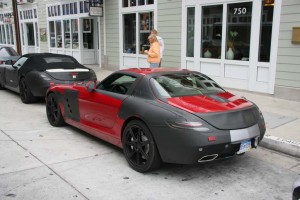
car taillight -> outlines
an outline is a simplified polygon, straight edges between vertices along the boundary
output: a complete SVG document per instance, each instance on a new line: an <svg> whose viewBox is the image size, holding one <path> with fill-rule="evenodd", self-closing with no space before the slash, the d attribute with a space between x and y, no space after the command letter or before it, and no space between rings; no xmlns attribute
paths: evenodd
<svg viewBox="0 0 300 200"><path fill-rule="evenodd" d="M48 74L42 73L40 75L44 80L49 81L53 79L47 75Z"/></svg>
<svg viewBox="0 0 300 200"><path fill-rule="evenodd" d="M201 132L205 132L209 131L209 128L205 127L201 122L196 122L180 121L176 121L174 122L169 122L169 125L172 127L176 128L189 129L193 129Z"/></svg>

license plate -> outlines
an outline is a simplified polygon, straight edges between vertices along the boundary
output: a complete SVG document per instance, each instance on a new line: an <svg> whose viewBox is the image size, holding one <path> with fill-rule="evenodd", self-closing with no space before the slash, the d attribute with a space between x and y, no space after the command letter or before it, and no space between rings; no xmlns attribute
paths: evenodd
<svg viewBox="0 0 300 200"><path fill-rule="evenodd" d="M249 140L241 142L240 148L238 152L236 153L239 154L249 151L251 148L251 140Z"/></svg>

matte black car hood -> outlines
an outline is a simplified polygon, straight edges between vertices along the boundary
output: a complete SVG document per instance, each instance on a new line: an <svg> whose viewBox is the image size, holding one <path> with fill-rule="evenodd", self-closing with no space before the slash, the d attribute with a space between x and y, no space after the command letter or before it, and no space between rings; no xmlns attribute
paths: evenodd
<svg viewBox="0 0 300 200"><path fill-rule="evenodd" d="M252 126L258 123L260 115L259 112L258 108L255 106L250 106L252 107L236 110L223 112L207 113L195 113L195 116L196 115L204 120L216 128L224 130L229 130L240 129Z"/></svg>

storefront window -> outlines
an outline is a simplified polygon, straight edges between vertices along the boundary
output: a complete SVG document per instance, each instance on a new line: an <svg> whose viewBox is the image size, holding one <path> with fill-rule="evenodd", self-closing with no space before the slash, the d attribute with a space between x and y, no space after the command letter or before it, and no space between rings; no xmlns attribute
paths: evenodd
<svg viewBox="0 0 300 200"><path fill-rule="evenodd" d="M56 40L57 44L56 46L57 48L61 48L62 46L62 32L61 25L61 21L59 20L60 21L55 21L56 27Z"/></svg>
<svg viewBox="0 0 300 200"><path fill-rule="evenodd" d="M136 15L135 13L133 14L127 14L123 15L124 17L124 48L124 53L136 53Z"/></svg>
<svg viewBox="0 0 300 200"><path fill-rule="evenodd" d="M140 6L154 4L154 0L123 0L123 7L127 7Z"/></svg>
<svg viewBox="0 0 300 200"><path fill-rule="evenodd" d="M48 7L48 16L51 17L52 16L51 7ZM25 14L24 17L25 19Z"/></svg>
<svg viewBox="0 0 300 200"><path fill-rule="evenodd" d="M35 22L35 26L36 32L35 30L36 36L36 46L39 46L39 35L38 28L38 24L39 23Z"/></svg>
<svg viewBox="0 0 300 200"><path fill-rule="evenodd" d="M187 45L186 56L189 57L193 57L194 55L194 40L195 22L195 8L193 7L189 8L187 8Z"/></svg>
<svg viewBox="0 0 300 200"><path fill-rule="evenodd" d="M2 37L3 43L6 44L6 38L5 29L5 25L2 25L2 32L3 30Z"/></svg>
<svg viewBox="0 0 300 200"><path fill-rule="evenodd" d="M70 35L70 20L65 20L63 21L64 31L64 41L65 43L64 48L70 48L71 44Z"/></svg>
<svg viewBox="0 0 300 200"><path fill-rule="evenodd" d="M27 42L28 46L35 46L35 38L34 27L33 23L26 23L27 35Z"/></svg>
<svg viewBox="0 0 300 200"><path fill-rule="evenodd" d="M77 7L77 3L73 3L74 9L74 14L78 14Z"/></svg>
<svg viewBox="0 0 300 200"><path fill-rule="evenodd" d="M7 23L6 28L7 42L7 44L10 44L10 38L11 36L9 32L9 27Z"/></svg>
<svg viewBox="0 0 300 200"><path fill-rule="evenodd" d="M202 29L201 50L201 57L210 58L220 59L221 57L221 49L222 27L223 5L215 5L213 6L208 6L202 7Z"/></svg>
<svg viewBox="0 0 300 200"><path fill-rule="evenodd" d="M1 44L5 43L3 41L3 36L4 32L1 24L0 27L0 44Z"/></svg>
<svg viewBox="0 0 300 200"><path fill-rule="evenodd" d="M50 47L55 47L55 34L54 21L50 21L49 24L49 29L50 35L49 33L50 39Z"/></svg>
<svg viewBox="0 0 300 200"><path fill-rule="evenodd" d="M93 23L93 19L83 19L83 28L82 26L83 34L83 48L88 49L94 49L94 36L93 31L94 33L93 29L94 31Z"/></svg>
<svg viewBox="0 0 300 200"><path fill-rule="evenodd" d="M24 38L24 34L20 34L22 35L22 44L24 47L25 43ZM24 26L22 22L21 25L21 33L24 33Z"/></svg>
<svg viewBox="0 0 300 200"><path fill-rule="evenodd" d="M261 26L260 37L259 56L259 61L262 62L269 62L270 60L271 44L272 34L273 16L274 8L274 4L269 4L265 3L265 0L263 0L262 3L262 7Z"/></svg>
<svg viewBox="0 0 300 200"><path fill-rule="evenodd" d="M139 16L140 16L139 21L140 26L139 29L139 50L140 54L143 54L145 50L149 50L150 46L148 40L149 34L150 36L151 31L153 28L153 13L151 12L149 13L140 13Z"/></svg>
<svg viewBox="0 0 300 200"><path fill-rule="evenodd" d="M71 22L71 29L72 33L71 31L72 43L72 49L77 49L79 48L78 31L78 19L72 19Z"/></svg>
<svg viewBox="0 0 300 200"><path fill-rule="evenodd" d="M235 60L239 60L248 61L249 59L250 47L251 25L252 2L248 2L246 3L242 3L230 4L228 5L227 22L227 35L226 46L227 44L226 53L226 59L230 60L234 59Z"/></svg>

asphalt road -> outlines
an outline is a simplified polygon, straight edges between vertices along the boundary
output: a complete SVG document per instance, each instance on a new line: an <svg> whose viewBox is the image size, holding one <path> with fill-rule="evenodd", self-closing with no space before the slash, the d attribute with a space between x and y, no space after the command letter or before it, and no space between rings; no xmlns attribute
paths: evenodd
<svg viewBox="0 0 300 200"><path fill-rule="evenodd" d="M141 174L132 170L128 165L121 150L111 145L72 127L55 128L49 125L45 113L45 103L41 102L34 104L26 105L21 102L17 94L4 90L0 90L0 199L44 200L51 199L147 199L227 199L235 200L260 199L271 199L282 200L291 199L292 185L297 175L300 171L300 160L259 147L258 149L248 152L242 156L196 165L181 165L167 164L160 170L146 174Z"/></svg>

